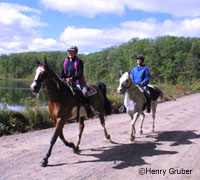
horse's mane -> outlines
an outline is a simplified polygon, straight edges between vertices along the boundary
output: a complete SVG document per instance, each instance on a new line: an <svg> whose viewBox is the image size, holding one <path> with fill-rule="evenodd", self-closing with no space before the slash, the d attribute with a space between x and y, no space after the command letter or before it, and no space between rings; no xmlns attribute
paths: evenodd
<svg viewBox="0 0 200 180"><path fill-rule="evenodd" d="M44 65L47 67L49 75L51 76L51 80L55 83L58 89L59 90L64 89L68 89L69 90L68 86L65 85L65 84L58 76L48 65Z"/></svg>

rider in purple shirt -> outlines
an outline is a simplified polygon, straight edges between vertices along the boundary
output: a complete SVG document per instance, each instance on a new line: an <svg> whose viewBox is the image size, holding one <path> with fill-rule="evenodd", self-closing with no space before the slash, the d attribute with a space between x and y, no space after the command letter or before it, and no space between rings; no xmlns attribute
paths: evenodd
<svg viewBox="0 0 200 180"><path fill-rule="evenodd" d="M135 84L139 85L142 89L144 89L147 100L147 112L150 113L151 101L150 93L147 85L148 85L150 78L150 74L148 69L144 64L143 66L144 61L144 57L142 56L137 56L137 65L131 70L130 74Z"/></svg>
<svg viewBox="0 0 200 180"><path fill-rule="evenodd" d="M84 74L84 70L83 61L77 57L78 51L78 47L73 45L69 47L67 51L68 51L68 56L65 61L63 65L62 71L60 77L62 79L66 82L69 83L74 82L78 88L82 93L79 93L79 91L76 91L76 95L78 96L79 100L84 106L87 112L88 119L94 116L94 114L90 107L90 104L88 96L88 87L85 78Z"/></svg>

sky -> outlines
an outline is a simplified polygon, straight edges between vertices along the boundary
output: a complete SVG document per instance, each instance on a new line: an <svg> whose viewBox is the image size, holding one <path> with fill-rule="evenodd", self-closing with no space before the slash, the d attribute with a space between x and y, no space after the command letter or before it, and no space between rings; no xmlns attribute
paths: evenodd
<svg viewBox="0 0 200 180"><path fill-rule="evenodd" d="M79 53L92 53L97 52L112 46L117 46L123 43L127 42L133 38L146 39L144 38L154 39L160 36L168 36L166 35L181 37L200 37L200 0L0 0L0 54L6 54L36 51L66 51L70 45L76 45L79 49Z"/></svg>

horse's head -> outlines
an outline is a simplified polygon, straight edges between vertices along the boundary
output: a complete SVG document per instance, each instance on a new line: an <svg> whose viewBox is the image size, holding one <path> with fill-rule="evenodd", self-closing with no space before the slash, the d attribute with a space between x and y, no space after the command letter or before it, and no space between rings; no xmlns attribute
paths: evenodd
<svg viewBox="0 0 200 180"><path fill-rule="evenodd" d="M125 93L125 92L131 85L131 81L132 81L130 77L130 73L126 72L123 74L122 74L121 78L119 80L119 85L117 89L117 93L121 94Z"/></svg>
<svg viewBox="0 0 200 180"><path fill-rule="evenodd" d="M45 57L44 64L44 65L39 62L37 58L36 60L37 68L36 70L35 77L33 81L33 82L30 87L32 92L34 93L38 93L40 91L42 84L46 78L48 73L48 67L47 60Z"/></svg>

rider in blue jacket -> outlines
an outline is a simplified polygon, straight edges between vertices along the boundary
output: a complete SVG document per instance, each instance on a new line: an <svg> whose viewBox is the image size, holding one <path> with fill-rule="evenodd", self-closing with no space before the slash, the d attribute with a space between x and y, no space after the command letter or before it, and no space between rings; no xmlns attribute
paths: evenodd
<svg viewBox="0 0 200 180"><path fill-rule="evenodd" d="M144 57L142 56L137 56L137 65L131 70L130 74L135 84L139 85L142 89L144 89L147 100L147 112L150 113L151 105L151 99L149 90L147 85L148 85L150 78L150 74L148 69L144 64L143 66L144 61Z"/></svg>

